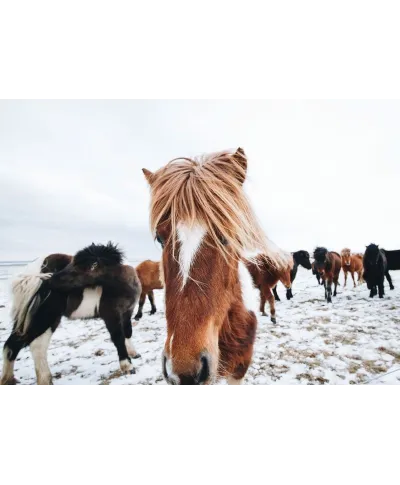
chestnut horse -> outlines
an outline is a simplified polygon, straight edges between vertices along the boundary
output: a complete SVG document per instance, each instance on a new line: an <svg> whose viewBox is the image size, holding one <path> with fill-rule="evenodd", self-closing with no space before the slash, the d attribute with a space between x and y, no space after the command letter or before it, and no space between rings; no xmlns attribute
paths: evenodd
<svg viewBox="0 0 400 485"><path fill-rule="evenodd" d="M91 245L78 252L74 257L63 254L53 254L35 261L13 282L13 326L11 334L4 346L3 371L0 384L15 384L14 371L14 363L21 349L29 345L34 361L38 384L52 384L52 377L47 361L47 351L52 336L60 323L62 316L66 316L69 320L99 318L103 319L118 353L121 370L126 373L135 373L130 359L140 357L133 347L131 318L134 307L137 302L141 288L134 268L122 264L124 254L114 245L110 243L106 245Z"/></svg>
<svg viewBox="0 0 400 485"><path fill-rule="evenodd" d="M280 280L287 290L287 298L289 299L293 296L291 293L291 273L293 266L293 262L289 254L288 257L287 266L279 269L261 254L251 259L245 259L244 262L252 277L254 286L260 290L260 311L263 316L268 316L265 312L265 304L267 300L270 306L271 322L276 323L275 298L272 291Z"/></svg>
<svg viewBox="0 0 400 485"><path fill-rule="evenodd" d="M315 269L323 279L325 290L325 297L328 303L332 303L332 281L334 284L334 291L333 296L337 296L337 290L338 280L341 269L341 258L338 253L331 251L329 252L325 247L317 247L314 252L314 259Z"/></svg>
<svg viewBox="0 0 400 485"><path fill-rule="evenodd" d="M344 288L347 283L348 272L352 273L351 274L354 285L354 288L356 288L356 284L354 276L354 272L358 274L358 284L360 284L364 281L362 276L363 272L363 254L360 253L352 254L350 248L344 248L341 252L341 261L342 267L344 274Z"/></svg>
<svg viewBox="0 0 400 485"><path fill-rule="evenodd" d="M248 202L243 190L243 184L246 178L247 157L241 148L234 153L228 151L206 156L201 161L187 158L175 159L154 173L142 169L151 189L150 223L153 233L163 248L162 263L165 286L165 306L167 325L167 335L162 360L163 375L169 384L210 384L225 376L229 384L241 384L251 362L257 326L256 310L257 304L250 274L241 259L246 250L266 253L280 264L279 256L273 254Z"/></svg>
<svg viewBox="0 0 400 485"><path fill-rule="evenodd" d="M140 320L143 315L142 311L147 295L151 305L151 310L150 315L155 314L157 310L155 304L153 290L163 289L162 277L160 273L160 262L155 262L147 259L136 267L136 271L142 286L142 290L139 302L139 306L137 314L135 316L135 320Z"/></svg>

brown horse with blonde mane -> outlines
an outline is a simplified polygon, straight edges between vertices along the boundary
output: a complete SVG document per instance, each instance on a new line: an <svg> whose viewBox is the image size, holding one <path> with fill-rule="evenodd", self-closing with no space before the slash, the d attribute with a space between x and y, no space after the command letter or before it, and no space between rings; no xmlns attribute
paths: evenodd
<svg viewBox="0 0 400 485"><path fill-rule="evenodd" d="M272 261L261 254L250 260L246 258L244 261L253 279L254 286L260 290L260 311L263 316L268 316L265 312L265 304L267 300L270 306L271 322L276 323L275 298L272 290L276 287L277 284L280 280L287 290L289 300L292 297L291 292L291 272L293 265L288 256L287 265L279 268L275 265L270 263Z"/></svg>
<svg viewBox="0 0 400 485"><path fill-rule="evenodd" d="M257 325L256 312L251 276L241 259L245 250L263 252L270 258L274 257L244 193L243 184L246 178L247 158L243 150L239 148L235 153L225 152L209 155L200 160L186 158L174 159L155 173L142 169L151 188L150 224L154 235L163 248L162 263L165 286L165 305L167 325L167 335L162 360L163 374L169 384L210 384L225 376L230 384L241 384L251 362Z"/></svg>
<svg viewBox="0 0 400 485"><path fill-rule="evenodd" d="M354 273L358 273L358 284L364 283L363 276L363 254L360 253L352 254L350 248L344 248L341 252L341 261L342 267L344 274L344 287L347 283L348 272L350 272L354 284L354 288L356 288L356 284L355 280Z"/></svg>
<svg viewBox="0 0 400 485"><path fill-rule="evenodd" d="M155 262L147 259L136 267L136 271L142 286L142 290L139 302L139 306L137 314L135 316L135 320L140 320L143 315L142 311L147 296L148 296L151 306L150 316L156 313L157 309L155 305L153 290L163 289L162 277L160 271L160 262Z"/></svg>

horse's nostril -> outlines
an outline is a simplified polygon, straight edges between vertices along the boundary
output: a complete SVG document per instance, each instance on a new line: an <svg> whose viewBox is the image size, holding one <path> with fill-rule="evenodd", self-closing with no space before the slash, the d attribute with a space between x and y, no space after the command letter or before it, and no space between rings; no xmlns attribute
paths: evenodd
<svg viewBox="0 0 400 485"><path fill-rule="evenodd" d="M207 381L210 375L210 370L209 359L207 355L203 355L201 358L201 366L202 364L201 370L198 376L198 380L199 384L203 383L203 382Z"/></svg>

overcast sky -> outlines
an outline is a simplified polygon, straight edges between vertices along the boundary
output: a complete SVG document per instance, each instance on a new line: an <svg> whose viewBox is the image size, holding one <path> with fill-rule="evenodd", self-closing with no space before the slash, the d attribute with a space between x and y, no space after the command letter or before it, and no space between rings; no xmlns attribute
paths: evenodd
<svg viewBox="0 0 400 485"><path fill-rule="evenodd" d="M400 101L190 101L168 100L104 101L0 101L0 260L25 260L53 252L73 253L87 244L112 240L120 243L130 259L159 258L160 250L152 240L148 227L149 190L141 171L142 166L154 171L176 156L190 156L242 146L248 154L249 166L246 188L255 209L269 237L285 250L311 249L318 244L339 251L345 246L361 251L367 243L375 242L386 248L400 248L399 209L400 173Z"/></svg>

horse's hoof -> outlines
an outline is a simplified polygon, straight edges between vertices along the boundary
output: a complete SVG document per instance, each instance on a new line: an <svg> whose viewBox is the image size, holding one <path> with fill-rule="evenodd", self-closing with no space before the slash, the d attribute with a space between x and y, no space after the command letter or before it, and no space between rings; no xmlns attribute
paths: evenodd
<svg viewBox="0 0 400 485"><path fill-rule="evenodd" d="M390 290L394 290L395 289L393 285L391 288L390 286Z"/></svg>
<svg viewBox="0 0 400 485"><path fill-rule="evenodd" d="M150 311L150 313L148 314L153 315L156 313L156 309L155 311Z"/></svg>
<svg viewBox="0 0 400 485"><path fill-rule="evenodd" d="M142 315L136 315L134 318L135 321L139 321L142 317Z"/></svg>
<svg viewBox="0 0 400 485"><path fill-rule="evenodd" d="M275 317L271 317L271 322L275 324L277 323L277 321Z"/></svg>
<svg viewBox="0 0 400 485"><path fill-rule="evenodd" d="M135 368L132 369L128 372L132 375L135 375L136 373L136 372Z"/></svg>
<svg viewBox="0 0 400 485"><path fill-rule="evenodd" d="M2 379L1 378L0 385L14 385L19 384L19 380L18 380L14 377L7 379Z"/></svg>
<svg viewBox="0 0 400 485"><path fill-rule="evenodd" d="M141 354L139 354L137 353L136 355L131 357L132 359L136 359L141 358Z"/></svg>
<svg viewBox="0 0 400 485"><path fill-rule="evenodd" d="M264 316L269 316L264 312L262 312L261 315Z"/></svg>

